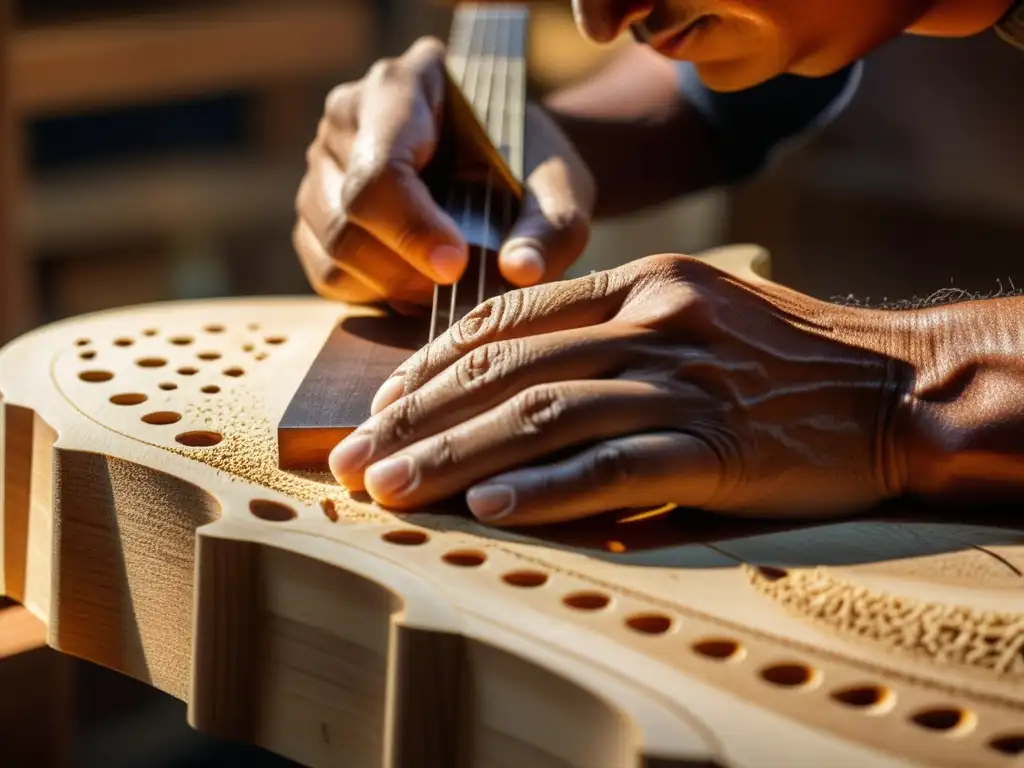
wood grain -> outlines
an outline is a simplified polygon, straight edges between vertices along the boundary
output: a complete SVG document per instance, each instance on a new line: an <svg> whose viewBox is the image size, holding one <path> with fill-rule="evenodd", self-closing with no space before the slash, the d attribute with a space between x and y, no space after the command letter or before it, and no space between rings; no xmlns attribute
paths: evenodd
<svg viewBox="0 0 1024 768"><path fill-rule="evenodd" d="M327 75L368 62L374 38L373 19L367 7L361 4L298 2L242 5L185 12L137 14L118 19L32 27L19 33L11 51L11 84L14 109L22 116L36 116L136 100L178 96L314 75Z"/></svg>
<svg viewBox="0 0 1024 768"><path fill-rule="evenodd" d="M1007 765L1024 744L1021 646L1024 641L1024 607L1018 567L1024 536L1010 523L984 522L976 509L962 512L973 524L932 521L919 509L912 517L752 527L722 518L696 538L698 513L682 510L645 538L645 521L605 520L614 549L597 538L531 529L527 534L490 529L443 505L431 514L393 515L345 491L327 475L289 472L277 467L276 424L326 337L358 309L310 298L209 301L122 309L57 323L16 341L0 352L0 384L5 410L3 472L6 588L24 589L54 646L129 675L188 702L191 722L203 731L242 738L309 766L395 767L425 754L427 766L630 768L646 765L898 767ZM747 282L765 279L767 254L739 247L707 254L708 261ZM595 532L599 521L584 521L574 530Z"/></svg>

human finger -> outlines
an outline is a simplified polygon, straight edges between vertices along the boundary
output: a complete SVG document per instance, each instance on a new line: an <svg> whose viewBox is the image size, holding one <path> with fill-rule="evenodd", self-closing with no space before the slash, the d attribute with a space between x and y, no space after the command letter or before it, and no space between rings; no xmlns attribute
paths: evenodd
<svg viewBox="0 0 1024 768"><path fill-rule="evenodd" d="M525 185L525 196L520 214L508 234L499 254L499 267L504 277L514 286L523 287L558 278L580 257L589 240L591 216L595 200L595 184L585 164L569 141L542 109L532 107L527 110L526 125L530 135L544 137L527 146L527 165L531 169Z"/></svg>
<svg viewBox="0 0 1024 768"><path fill-rule="evenodd" d="M424 181L419 176L436 149L444 94L444 47L435 40L417 42L401 59L378 61L364 79L358 114L359 128L344 167L345 181L341 190L342 207L348 220L358 224L428 277L442 284L450 284L462 275L468 260L468 248L454 221L437 205Z"/></svg>
<svg viewBox="0 0 1024 768"><path fill-rule="evenodd" d="M633 352L621 333L610 333L600 326L576 330L557 332L529 338L497 342L475 349L416 391L373 416L337 445L330 457L330 467L337 480L349 488L362 487L362 473L368 465L406 447L481 414L533 386L566 381L610 378L625 366Z"/></svg>
<svg viewBox="0 0 1024 768"><path fill-rule="evenodd" d="M659 432L619 437L587 448L560 461L515 470L494 476L473 486L466 494L466 501L472 513L482 522L503 526L531 526L566 522L617 510L653 508L669 503L687 507L700 507L710 503L717 493L724 472L719 457L704 440L693 434L678 432Z"/></svg>
<svg viewBox="0 0 1024 768"><path fill-rule="evenodd" d="M306 220L300 218L293 229L293 245L308 281L320 296L332 300L358 304L380 302L385 297L361 280L348 273L333 259L325 252L321 243Z"/></svg>
<svg viewBox="0 0 1024 768"><path fill-rule="evenodd" d="M469 312L466 316L413 355L380 387L373 400L372 413L376 413L405 395L414 391L462 357L487 344L600 324L612 318L621 307L629 291L628 273L616 269L570 280L519 289L491 298Z"/></svg>
<svg viewBox="0 0 1024 768"><path fill-rule="evenodd" d="M341 199L341 191L345 176L343 171L333 155L319 142L314 142L307 151L307 171L300 184L296 199L296 209L298 216L304 220L320 242L324 251L330 254L346 220Z"/></svg>
<svg viewBox="0 0 1024 768"><path fill-rule="evenodd" d="M364 475L364 488L379 504L396 509L414 508L446 498L496 474L542 459L552 453L596 441L665 427L689 416L700 397L697 391L686 392L628 380L591 380L539 385L526 390L482 414L438 434L415 443L377 463L371 464Z"/></svg>

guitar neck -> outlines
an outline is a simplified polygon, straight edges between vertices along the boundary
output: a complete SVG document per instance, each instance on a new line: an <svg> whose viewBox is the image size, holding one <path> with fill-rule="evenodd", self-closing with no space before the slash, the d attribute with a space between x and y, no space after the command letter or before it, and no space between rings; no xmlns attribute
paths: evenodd
<svg viewBox="0 0 1024 768"><path fill-rule="evenodd" d="M452 216L470 247L470 265L459 282L451 286L436 286L429 338L434 338L484 300L508 290L497 266L497 253L519 210L525 164L526 53L529 13L523 5L512 3L495 4L461 3L454 13L446 63L449 89L442 140L429 176L435 200Z"/></svg>
<svg viewBox="0 0 1024 768"><path fill-rule="evenodd" d="M526 45L530 12L524 5L512 3L498 4L463 3L455 10L448 49L447 65L452 79L471 107L493 146L497 149L514 177L521 181L524 168L524 113L526 101Z"/></svg>

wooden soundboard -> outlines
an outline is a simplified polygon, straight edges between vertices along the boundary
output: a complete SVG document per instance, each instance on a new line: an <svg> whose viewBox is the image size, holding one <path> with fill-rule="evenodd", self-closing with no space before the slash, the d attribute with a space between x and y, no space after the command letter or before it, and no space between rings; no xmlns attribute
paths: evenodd
<svg viewBox="0 0 1024 768"><path fill-rule="evenodd" d="M1024 556L1020 532L1006 525L968 524L895 515L780 529L677 510L670 514L615 513L569 526L518 533L488 529L447 507L401 518L348 494L324 474L282 471L277 465L275 426L323 342L340 322L368 311L312 299L219 300L124 309L61 322L26 335L0 352L3 437L1 589L44 621L52 647L126 673L187 702L190 722L200 730L257 744L309 766L459 766L624 768L711 765L727 768L1008 765L1024 748ZM767 254L744 246L704 256L750 281L767 276Z"/></svg>

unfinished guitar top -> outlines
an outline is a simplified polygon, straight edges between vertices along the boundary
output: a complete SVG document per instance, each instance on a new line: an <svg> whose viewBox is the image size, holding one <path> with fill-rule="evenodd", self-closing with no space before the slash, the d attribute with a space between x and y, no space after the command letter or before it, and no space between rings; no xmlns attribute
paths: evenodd
<svg viewBox="0 0 1024 768"><path fill-rule="evenodd" d="M682 514L628 518L621 514L527 535L496 531L443 511L400 518L349 495L323 475L287 472L277 467L274 426L327 334L355 310L314 298L155 305L83 317L43 328L10 344L0 355L3 427L2 589L45 621L52 646L134 676L189 703L189 720L199 729L256 743L310 766L583 766L598 768L711 764L733 768L796 766L1006 765L1024 746L1024 556L1018 532L1007 528L880 519L779 530ZM706 255L713 262L755 281L767 272L767 257L757 249L742 247Z"/></svg>

